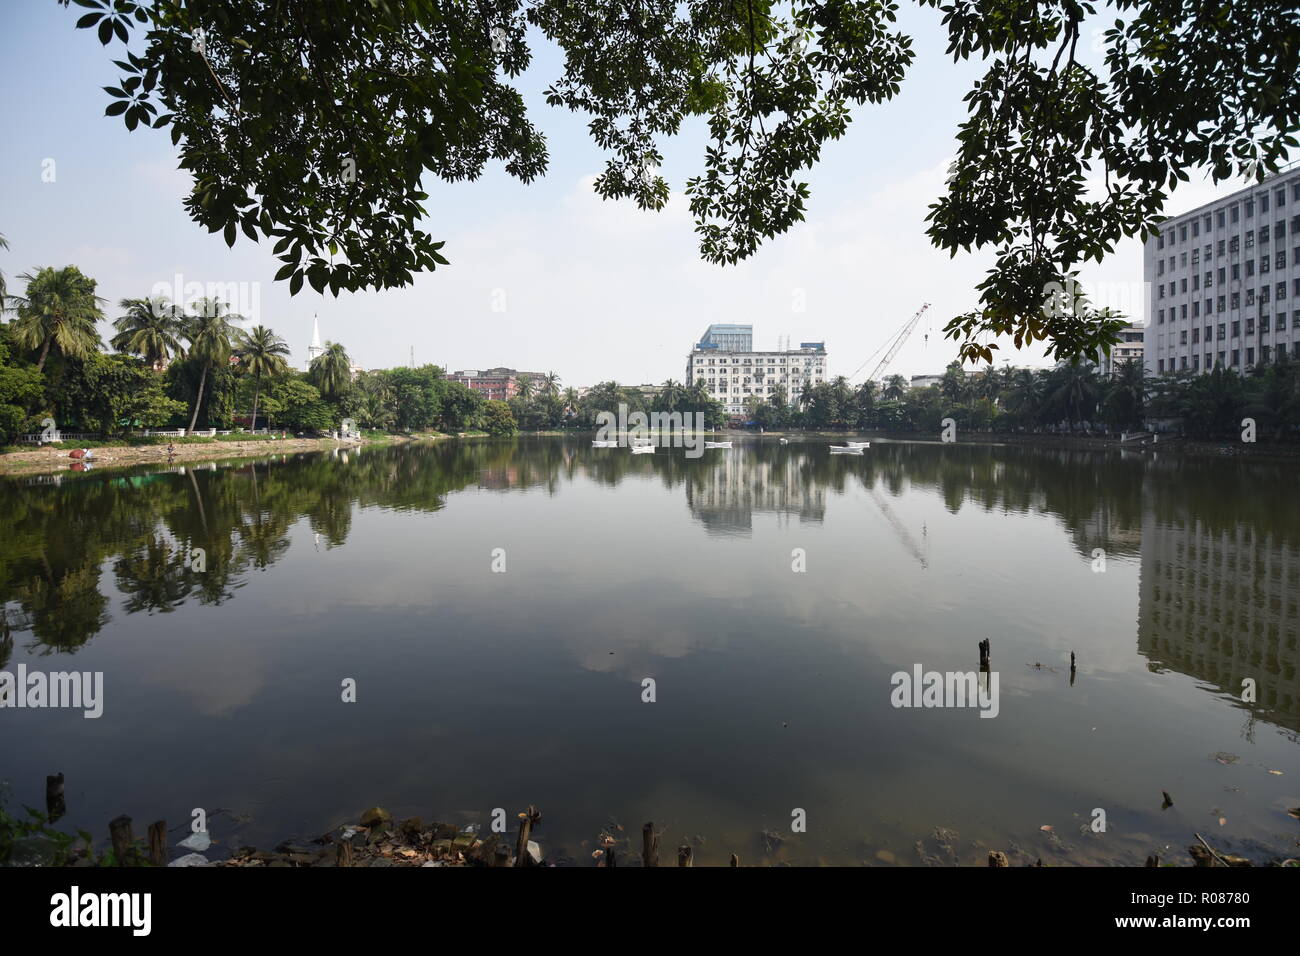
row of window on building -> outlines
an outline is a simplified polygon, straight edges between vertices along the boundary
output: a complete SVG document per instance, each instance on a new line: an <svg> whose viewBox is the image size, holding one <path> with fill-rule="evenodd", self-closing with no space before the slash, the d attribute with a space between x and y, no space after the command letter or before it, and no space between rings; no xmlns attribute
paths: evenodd
<svg viewBox="0 0 1300 956"><path fill-rule="evenodd" d="M1242 349L1220 350L1157 360L1157 373L1164 374L1179 371L1208 371L1217 365L1240 370L1251 368L1256 364L1256 348L1252 346ZM1259 346L1259 364L1267 364L1274 361L1281 361L1288 358L1288 346L1284 343L1278 343L1275 350L1266 345ZM1300 359L1300 353L1293 348L1289 358Z"/></svg>
<svg viewBox="0 0 1300 956"><path fill-rule="evenodd" d="M1200 316L1239 310L1243 307L1249 308L1266 305L1274 301L1286 301L1288 288L1284 280L1275 284L1233 292L1191 301L1180 305L1157 309L1156 320L1157 325ZM1300 298L1300 276L1291 282L1292 298Z"/></svg>
<svg viewBox="0 0 1300 956"><path fill-rule="evenodd" d="M1229 267L1218 267L1219 283L1224 283L1230 272L1232 280L1242 279L1242 270L1247 278L1256 274L1256 261L1253 256L1243 262L1233 264ZM1267 274L1274 265L1279 271L1287 267L1287 255L1285 249L1278 249L1275 253L1263 255L1258 258L1258 272ZM1292 248L1291 265L1300 265L1300 245ZM1212 284L1215 273L1213 269L1204 273L1206 286ZM1164 259L1157 260L1157 277L1165 274ZM1188 278L1199 281L1199 276L1193 274L1182 279L1184 292ZM1176 294L1175 282L1171 281L1168 286L1170 296ZM1193 257L1192 264L1197 266L1201 264L1199 255ZM1170 257L1171 263L1169 271L1175 271L1172 262L1174 257ZM1207 251L1206 262L1211 258ZM1248 243L1248 248L1252 247L1254 243ZM1237 249L1230 249L1234 254Z"/></svg>
<svg viewBox="0 0 1300 956"><path fill-rule="evenodd" d="M1280 210L1286 206L1288 191L1286 185L1245 197L1242 201L1213 212L1207 212L1196 216L1160 234L1157 240L1157 249L1164 249L1166 244L1185 243L1200 236L1201 232L1210 233L1213 227L1224 229L1240 223L1242 219L1254 219L1257 212L1262 216L1270 211L1270 194L1275 209ZM1294 202L1300 202L1300 180L1290 184L1291 197ZM1296 219L1292 219L1292 230L1296 232ZM1282 235L1281 222L1277 234ZM1267 225L1264 229L1267 236Z"/></svg>

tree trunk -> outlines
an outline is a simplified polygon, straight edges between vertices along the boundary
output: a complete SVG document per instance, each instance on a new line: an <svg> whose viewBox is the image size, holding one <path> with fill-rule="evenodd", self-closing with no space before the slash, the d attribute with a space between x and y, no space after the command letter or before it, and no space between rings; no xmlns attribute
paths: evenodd
<svg viewBox="0 0 1300 956"><path fill-rule="evenodd" d="M37 369L38 373L42 372L50 350L52 341L52 337L47 337L44 342L39 356Z"/></svg>
<svg viewBox="0 0 1300 956"><path fill-rule="evenodd" d="M250 430L256 431L256 421L259 395L260 391L260 376L255 377L255 392L253 406L252 418L250 424Z"/></svg>
<svg viewBox="0 0 1300 956"><path fill-rule="evenodd" d="M187 433L190 434L194 431L203 397L203 393L206 381L207 363L205 362L203 366L198 391L192 416Z"/></svg>

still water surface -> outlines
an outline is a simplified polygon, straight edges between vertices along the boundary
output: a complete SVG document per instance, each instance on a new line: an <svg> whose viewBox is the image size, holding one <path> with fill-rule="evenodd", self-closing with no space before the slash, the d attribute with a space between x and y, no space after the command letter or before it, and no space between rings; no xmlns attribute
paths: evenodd
<svg viewBox="0 0 1300 956"><path fill-rule="evenodd" d="M68 711L0 710L0 778L10 781L11 802L41 806L46 773L67 774L68 824L104 834L111 816L185 823L193 807L207 808L220 850L318 833L377 803L402 816L487 825L492 808L541 807L539 838L551 856L587 865L603 827L639 842L641 823L654 819L668 848L692 839L699 864L724 864L733 851L747 863L982 863L990 846L1053 864L1140 863L1154 849L1183 862L1194 832L1256 860L1295 855L1300 826L1285 810L1300 805L1300 678L1297 673L1300 525L1290 464L969 445L877 443L862 457L830 456L825 442L750 441L691 460L678 449L637 456L572 438L406 446L140 472L18 479L0 482L0 595L13 635L0 667L104 672L106 701L98 721ZM999 715L984 720L972 709L901 709L890 705L895 671L975 671L985 637L999 678ZM1258 703L1237 700L1244 677L1257 681ZM206 571L186 567L187 548L206 551ZM340 702L343 679L356 680L357 703ZM789 832L794 809L806 811L807 833ZM656 702L642 702L644 678L654 678ZM1087 826L1104 809L1106 833Z"/></svg>

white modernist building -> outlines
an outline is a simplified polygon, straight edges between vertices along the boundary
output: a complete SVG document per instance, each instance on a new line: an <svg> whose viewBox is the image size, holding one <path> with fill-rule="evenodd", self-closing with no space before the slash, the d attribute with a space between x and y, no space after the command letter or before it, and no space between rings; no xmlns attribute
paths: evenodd
<svg viewBox="0 0 1300 956"><path fill-rule="evenodd" d="M752 326L723 326L711 325L688 355L685 381L688 386L701 382L730 415L745 414L749 399L769 400L777 388L783 388L788 402L796 402L805 384L816 385L826 381L826 351L824 342L803 342L799 348L774 351L733 350L727 346L752 343Z"/></svg>
<svg viewBox="0 0 1300 956"><path fill-rule="evenodd" d="M1300 340L1300 167L1291 167L1233 194L1164 221L1158 234L1147 239L1144 249L1144 274L1148 300L1144 351L1148 374L1160 375L1182 371L1203 372L1220 365L1243 373L1254 366L1296 356Z"/></svg>

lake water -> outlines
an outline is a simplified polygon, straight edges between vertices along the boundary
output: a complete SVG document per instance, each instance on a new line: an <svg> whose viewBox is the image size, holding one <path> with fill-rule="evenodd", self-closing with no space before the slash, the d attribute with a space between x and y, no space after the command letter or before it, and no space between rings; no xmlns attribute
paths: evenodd
<svg viewBox="0 0 1300 956"><path fill-rule="evenodd" d="M1296 855L1300 798L1300 677L1297 672L1300 529L1293 464L1014 447L876 442L863 457L830 455L826 441L746 441L692 460L680 449L635 456L576 438L422 444L128 473L93 473L0 481L0 594L13 635L0 669L103 671L105 708L97 720L70 710L0 709L0 777L10 782L10 804L42 805L45 774L66 773L68 826L103 835L116 814L178 826L204 807L220 849L317 834L378 804L401 816L489 825L492 808L542 810L537 838L551 857L587 866L603 829L638 843L645 820L663 829L663 854L691 839L698 865L743 863L983 863L990 847L1053 864L1140 863L1153 850L1184 864L1193 834L1257 860ZM895 672L974 670L987 637L999 691L996 718L969 708L899 708L890 703ZM1241 701L1243 679L1255 681L1256 702ZM356 702L341 701L346 678L356 681Z"/></svg>

